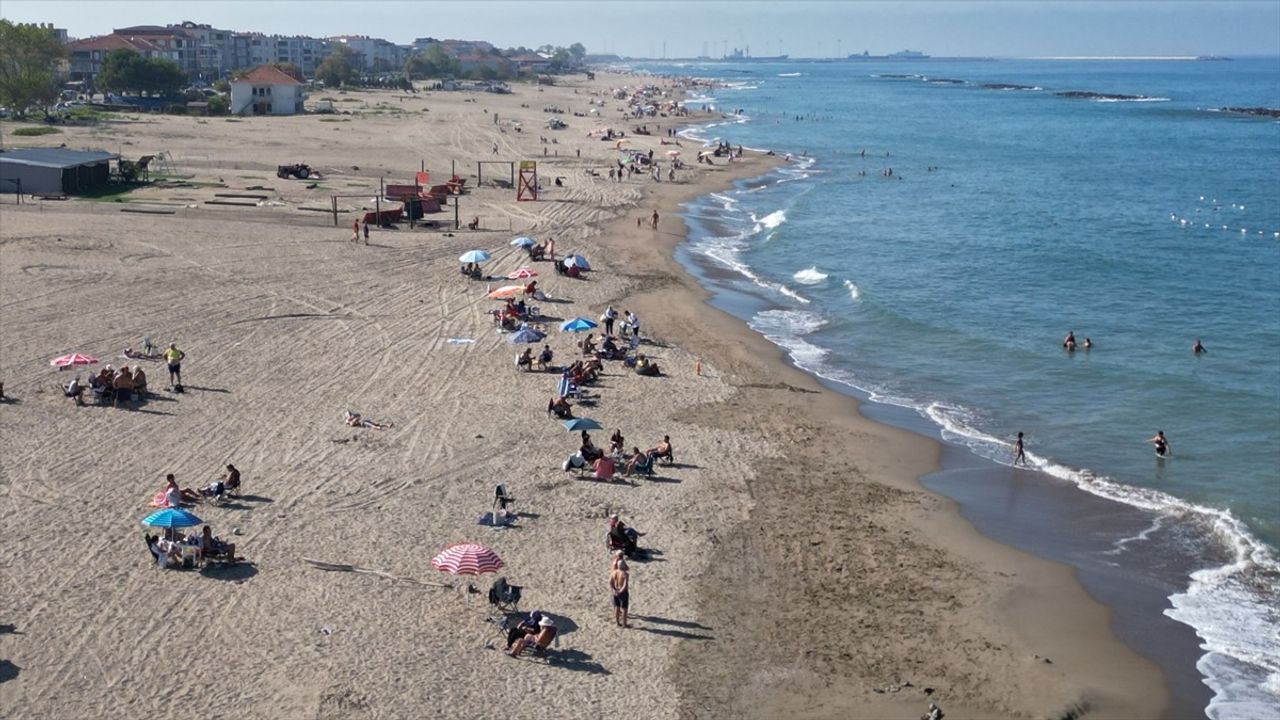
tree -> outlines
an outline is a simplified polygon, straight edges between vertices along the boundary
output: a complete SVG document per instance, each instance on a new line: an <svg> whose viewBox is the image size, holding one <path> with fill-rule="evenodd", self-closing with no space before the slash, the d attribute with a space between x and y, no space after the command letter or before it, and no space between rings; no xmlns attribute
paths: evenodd
<svg viewBox="0 0 1280 720"><path fill-rule="evenodd" d="M413 56L407 61L404 69L407 76L413 79L421 79L457 75L459 71L459 61L447 54L439 44L433 44L423 51Z"/></svg>
<svg viewBox="0 0 1280 720"><path fill-rule="evenodd" d="M98 88L107 91L145 93L151 96L167 96L177 94L187 81L187 76L177 64L170 60L159 58L145 58L130 49L111 50L104 59L97 77Z"/></svg>
<svg viewBox="0 0 1280 720"><path fill-rule="evenodd" d="M549 62L549 69L553 72L563 72L569 68L572 64L572 57L567 49L562 48L556 48Z"/></svg>
<svg viewBox="0 0 1280 720"><path fill-rule="evenodd" d="M271 65L292 77L294 79L300 82L305 82L303 74L301 70L296 64L289 62L274 62Z"/></svg>
<svg viewBox="0 0 1280 720"><path fill-rule="evenodd" d="M571 55L575 64L581 64L585 58L586 52L585 46L580 43L575 43L568 47L569 54Z"/></svg>
<svg viewBox="0 0 1280 720"><path fill-rule="evenodd" d="M67 57L66 49L57 39L51 30L30 25L17 25L7 20L0 19L0 104L11 107L16 114L23 115L30 106L47 106L55 102L59 95L59 78L58 71L61 61Z"/></svg>
<svg viewBox="0 0 1280 720"><path fill-rule="evenodd" d="M341 44L336 44L332 52L320 65L316 71L316 77L324 82L326 86L336 87L350 82L356 75L356 53L350 48Z"/></svg>

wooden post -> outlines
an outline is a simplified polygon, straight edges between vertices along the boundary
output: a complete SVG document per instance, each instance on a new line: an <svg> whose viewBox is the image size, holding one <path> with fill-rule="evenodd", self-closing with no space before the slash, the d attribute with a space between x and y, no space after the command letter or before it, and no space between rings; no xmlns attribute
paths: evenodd
<svg viewBox="0 0 1280 720"><path fill-rule="evenodd" d="M455 209L455 230L460 229L460 220L459 215L460 201L460 196L455 196L453 204Z"/></svg>
<svg viewBox="0 0 1280 720"><path fill-rule="evenodd" d="M477 188L482 184L482 162L477 161Z"/></svg>
<svg viewBox="0 0 1280 720"><path fill-rule="evenodd" d="M338 220L337 195L331 197L333 220L334 226L338 227L339 223Z"/></svg>

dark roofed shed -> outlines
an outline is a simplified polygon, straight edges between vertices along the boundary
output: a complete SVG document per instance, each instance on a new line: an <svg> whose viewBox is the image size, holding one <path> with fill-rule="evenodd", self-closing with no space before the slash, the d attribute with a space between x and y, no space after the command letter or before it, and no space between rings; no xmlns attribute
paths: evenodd
<svg viewBox="0 0 1280 720"><path fill-rule="evenodd" d="M110 162L119 158L118 154L94 150L75 150L64 148L22 148L0 152L0 192L32 194L75 194L88 192L106 185L110 178Z"/></svg>

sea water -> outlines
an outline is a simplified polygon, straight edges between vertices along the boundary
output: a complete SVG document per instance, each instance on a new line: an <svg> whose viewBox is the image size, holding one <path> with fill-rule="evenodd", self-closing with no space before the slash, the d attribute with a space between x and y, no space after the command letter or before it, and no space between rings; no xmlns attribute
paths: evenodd
<svg viewBox="0 0 1280 720"><path fill-rule="evenodd" d="M1047 482L1070 483L1154 517L1151 530L1116 542L1113 554L1147 543L1148 558L1176 552L1188 558L1165 614L1196 629L1205 652L1197 666L1215 695L1206 713L1213 718L1254 718L1280 714L1280 270L1280 121L1221 112L1220 107L1280 107L1280 59L1218 61L913 61L650 66L648 70L714 78L727 83L689 101L725 112L724 119L684 132L687 141L719 139L792 156L782 170L695 202L685 210L691 238L681 253L752 327L786 350L796 366L864 393L873 400L913 409L947 440L997 463L1010 464L1015 433L1025 432L1029 460ZM1170 438L1172 457L1157 460L1147 440L1160 429ZM1095 348L1068 353L1060 345L1068 330ZM1069 90L1099 94L1089 98L1058 95ZM1191 353L1199 337L1208 353Z"/></svg>

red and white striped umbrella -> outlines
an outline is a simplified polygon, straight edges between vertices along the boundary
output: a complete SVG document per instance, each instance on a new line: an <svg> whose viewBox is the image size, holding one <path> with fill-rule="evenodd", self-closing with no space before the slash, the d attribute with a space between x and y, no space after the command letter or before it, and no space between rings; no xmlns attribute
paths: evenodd
<svg viewBox="0 0 1280 720"><path fill-rule="evenodd" d="M99 362L97 358L77 353L73 353L55 358L50 361L50 365L56 367L63 368L75 365L82 365L95 364Z"/></svg>
<svg viewBox="0 0 1280 720"><path fill-rule="evenodd" d="M470 543L460 543L448 547L430 561L432 566L441 571L456 575L479 575L497 572L505 565L496 552L482 545Z"/></svg>

